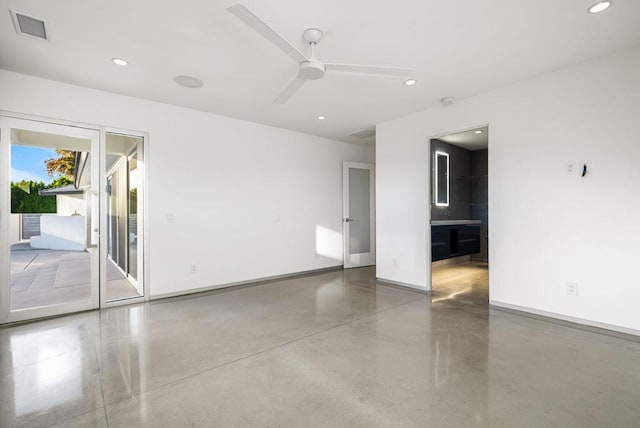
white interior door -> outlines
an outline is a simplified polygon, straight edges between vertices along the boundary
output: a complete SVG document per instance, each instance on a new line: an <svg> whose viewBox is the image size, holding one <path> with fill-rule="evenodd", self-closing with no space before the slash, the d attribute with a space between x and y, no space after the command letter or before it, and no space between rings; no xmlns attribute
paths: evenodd
<svg viewBox="0 0 640 428"><path fill-rule="evenodd" d="M343 243L344 267L349 268L375 265L375 227L374 204L374 165L365 163L343 162Z"/></svg>
<svg viewBox="0 0 640 428"><path fill-rule="evenodd" d="M99 304L99 190L99 156L100 134L98 130L9 117L0 117L0 253L0 322L12 322L97 308ZM48 175L46 165L48 159L57 159L66 165L67 174Z"/></svg>

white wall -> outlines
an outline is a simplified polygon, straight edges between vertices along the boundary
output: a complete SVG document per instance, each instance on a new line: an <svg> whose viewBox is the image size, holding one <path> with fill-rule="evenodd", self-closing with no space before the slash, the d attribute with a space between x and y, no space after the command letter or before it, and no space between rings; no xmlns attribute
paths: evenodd
<svg viewBox="0 0 640 428"><path fill-rule="evenodd" d="M86 218L82 216L63 216L55 214L42 214L40 217L40 235L31 237L30 244L31 248L58 250L83 251L86 249L86 241L87 237L86 228Z"/></svg>
<svg viewBox="0 0 640 428"><path fill-rule="evenodd" d="M69 216L75 214L86 216L87 207L86 209L87 202L83 193L78 194L68 194L56 195L56 211L58 215L65 216Z"/></svg>
<svg viewBox="0 0 640 428"><path fill-rule="evenodd" d="M640 117L640 49L636 48L555 72L458 102L453 106L432 109L378 125L376 149L377 183L377 277L427 288L429 275L429 237L427 199L429 185L427 141L432 136L489 124L490 300L496 304L506 304L595 325L605 324L640 333L640 279L636 268L640 255L640 132L637 124ZM584 178L566 173L567 162L588 161L590 173ZM568 296L567 281L578 281L579 297Z"/></svg>
<svg viewBox="0 0 640 428"><path fill-rule="evenodd" d="M0 109L146 132L150 133L150 182L148 186L150 201L150 287L152 295L161 295L246 280L340 265L343 261L316 253L316 226L341 234L342 160L366 161L372 158L372 148L350 144L178 107L69 85L0 70ZM198 266L197 274L190 274L191 263ZM174 223L168 223L166 217L174 215Z"/></svg>

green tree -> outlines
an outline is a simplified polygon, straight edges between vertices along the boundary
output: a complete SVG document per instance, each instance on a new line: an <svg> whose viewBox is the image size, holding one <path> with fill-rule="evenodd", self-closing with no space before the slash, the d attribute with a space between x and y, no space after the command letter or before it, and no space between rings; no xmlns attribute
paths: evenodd
<svg viewBox="0 0 640 428"><path fill-rule="evenodd" d="M58 155L58 157L47 159L45 163L48 175L53 176L56 172L70 179L74 179L76 152L62 149L55 149L55 151Z"/></svg>
<svg viewBox="0 0 640 428"><path fill-rule="evenodd" d="M56 188L63 187L69 185L73 183L72 179L71 179L66 176L60 176L51 182L47 187L48 188Z"/></svg>
<svg viewBox="0 0 640 428"><path fill-rule="evenodd" d="M41 196L38 192L49 187L42 182L24 181L16 183L11 182L11 213L56 213L57 207L55 196Z"/></svg>

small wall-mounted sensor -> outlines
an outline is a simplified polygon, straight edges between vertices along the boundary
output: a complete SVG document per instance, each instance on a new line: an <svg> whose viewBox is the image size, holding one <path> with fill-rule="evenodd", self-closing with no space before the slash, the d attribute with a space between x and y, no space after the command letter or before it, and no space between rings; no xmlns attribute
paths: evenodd
<svg viewBox="0 0 640 428"><path fill-rule="evenodd" d="M565 168L566 173L570 175L574 175L575 174L581 177L585 177L590 171L589 166L589 161L570 161L566 163Z"/></svg>

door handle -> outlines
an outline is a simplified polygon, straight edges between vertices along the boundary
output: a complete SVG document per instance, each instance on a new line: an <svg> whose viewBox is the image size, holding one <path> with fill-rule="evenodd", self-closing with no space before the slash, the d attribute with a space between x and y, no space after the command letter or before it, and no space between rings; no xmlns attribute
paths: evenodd
<svg viewBox="0 0 640 428"><path fill-rule="evenodd" d="M90 189L87 193L87 198L86 231L87 229L85 246L87 249L92 248L97 248L99 240L99 228L96 217L94 217L94 209L97 213L99 209L99 192Z"/></svg>
<svg viewBox="0 0 640 428"><path fill-rule="evenodd" d="M352 218L345 218L344 221L348 223L350 222L354 222L356 220Z"/></svg>

